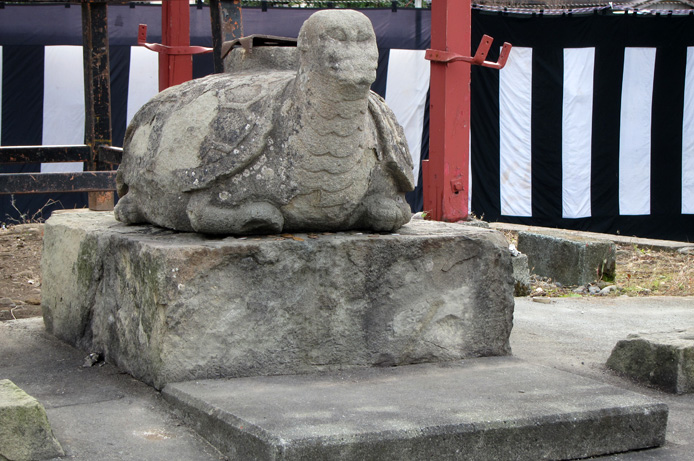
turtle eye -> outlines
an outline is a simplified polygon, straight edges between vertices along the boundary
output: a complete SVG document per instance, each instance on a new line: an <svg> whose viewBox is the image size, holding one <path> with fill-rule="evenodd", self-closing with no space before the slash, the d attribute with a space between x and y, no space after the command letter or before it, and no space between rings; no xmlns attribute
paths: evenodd
<svg viewBox="0 0 694 461"><path fill-rule="evenodd" d="M325 33L325 36L339 41L346 41L347 39L347 35L344 29L337 27L336 27L328 29Z"/></svg>
<svg viewBox="0 0 694 461"><path fill-rule="evenodd" d="M371 34L370 31L365 29L362 29L357 31L356 41L361 42L367 41L373 38L372 32Z"/></svg>

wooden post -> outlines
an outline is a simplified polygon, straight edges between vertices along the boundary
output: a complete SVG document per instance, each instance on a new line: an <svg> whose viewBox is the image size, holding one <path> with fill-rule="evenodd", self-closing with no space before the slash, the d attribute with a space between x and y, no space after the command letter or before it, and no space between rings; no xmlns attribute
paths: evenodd
<svg viewBox="0 0 694 461"><path fill-rule="evenodd" d="M219 73L224 72L223 59L221 53L223 42L241 38L243 34L241 0L210 0L210 6L213 46L214 72Z"/></svg>
<svg viewBox="0 0 694 461"><path fill-rule="evenodd" d="M430 152L428 161L422 161L424 211L429 213L431 219L452 222L466 219L468 215L470 91L470 63L462 61L448 63L431 61L430 113ZM437 0L432 3L431 48L467 56L470 56L471 24L471 7L470 0Z"/></svg>
<svg viewBox="0 0 694 461"><path fill-rule="evenodd" d="M85 171L102 171L111 169L106 165L98 161L98 145L112 145L110 77L108 28L107 23L107 2L103 0L83 0L82 7L83 53L85 101L85 143L91 150L91 160L85 163ZM114 191L106 192L88 192L88 204L90 210L105 211L112 210L114 206Z"/></svg>
<svg viewBox="0 0 694 461"><path fill-rule="evenodd" d="M190 5L188 0L168 0L162 2L162 44L171 47L190 47ZM162 91L169 87L191 80L193 75L192 54L159 53L159 90Z"/></svg>

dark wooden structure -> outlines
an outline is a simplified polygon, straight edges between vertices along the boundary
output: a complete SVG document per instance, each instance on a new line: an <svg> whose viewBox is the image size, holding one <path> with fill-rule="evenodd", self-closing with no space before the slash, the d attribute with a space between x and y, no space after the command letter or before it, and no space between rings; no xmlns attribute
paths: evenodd
<svg viewBox="0 0 694 461"><path fill-rule="evenodd" d="M84 171L72 173L14 173L0 174L0 195L63 192L88 192L88 204L90 209L104 211L113 209L116 169L122 158L122 148L112 146L111 108L108 23L107 18L108 4L124 4L130 2L119 0L41 0L42 3L65 3L80 4L82 9L82 29L85 106L85 139L83 145L47 146L0 146L0 164L59 162L84 162ZM240 0L211 0L211 22L215 56L215 72L223 71L221 56L222 41L241 37L241 17ZM175 55L177 59L181 53L173 52L162 55ZM161 48L170 48L166 42ZM188 79L192 78L192 67Z"/></svg>

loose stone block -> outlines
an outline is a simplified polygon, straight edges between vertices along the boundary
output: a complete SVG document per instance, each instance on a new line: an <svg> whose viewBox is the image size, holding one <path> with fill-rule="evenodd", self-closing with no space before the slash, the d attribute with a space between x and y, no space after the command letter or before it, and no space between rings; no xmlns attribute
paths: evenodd
<svg viewBox="0 0 694 461"><path fill-rule="evenodd" d="M40 460L64 456L62 448L53 435L44 407L34 398L29 395L9 380L4 379L0 381L0 459L5 460L19 461Z"/></svg>
<svg viewBox="0 0 694 461"><path fill-rule="evenodd" d="M520 297L529 295L530 291L530 275L527 255L523 254L519 254L511 258L513 271L514 285L514 296Z"/></svg>
<svg viewBox="0 0 694 461"><path fill-rule="evenodd" d="M637 381L658 387L668 392L680 394L694 392L694 329L663 333L645 334L636 334L630 335L624 340L619 341L613 350L607 362L608 367L625 375Z"/></svg>
<svg viewBox="0 0 694 461"><path fill-rule="evenodd" d="M357 232L214 238L192 233L179 233L150 226L127 226L116 221L111 213L82 212L53 215L45 225L42 304L47 331L89 352L97 352L140 379L160 389L165 383L192 379L302 373L369 366L387 366L456 360L471 357L509 354L513 309L513 285L510 256L504 236L492 230L417 220L401 228L398 234L365 234Z"/></svg>
<svg viewBox="0 0 694 461"><path fill-rule="evenodd" d="M614 243L551 232L542 233L530 232L518 232L518 250L528 255L528 262L531 272L540 276L551 277L554 281L571 286L585 285L601 278L611 280L615 278L616 247Z"/></svg>

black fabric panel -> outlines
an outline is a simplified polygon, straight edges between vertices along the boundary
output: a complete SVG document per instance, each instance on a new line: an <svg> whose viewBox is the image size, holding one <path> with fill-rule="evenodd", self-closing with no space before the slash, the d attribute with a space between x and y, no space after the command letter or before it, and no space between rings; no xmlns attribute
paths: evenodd
<svg viewBox="0 0 694 461"><path fill-rule="evenodd" d="M500 215L500 165L499 154L500 150L499 101L499 72L491 69L473 66L471 80L471 144L472 196L470 213L488 220L497 221Z"/></svg>
<svg viewBox="0 0 694 461"><path fill-rule="evenodd" d="M562 217L562 112L563 90L563 50L555 47L535 47L533 51L531 138L532 160L531 168L532 176L532 215L537 218Z"/></svg>
<svg viewBox="0 0 694 461"><path fill-rule="evenodd" d="M375 81L371 84L371 90L375 92L385 99L386 95L387 78L389 61L390 49L379 49L378 65L377 69L377 73Z"/></svg>
<svg viewBox="0 0 694 461"><path fill-rule="evenodd" d="M199 78L214 73L214 66L213 57L212 53L207 53L203 54L193 55L193 78Z"/></svg>
<svg viewBox="0 0 694 461"><path fill-rule="evenodd" d="M619 160L620 123L622 80L624 60L624 48L607 43L596 48L595 57L592 133L591 180L591 210L596 224L601 227L596 232L603 232L610 228L607 220L619 214L619 197L618 182Z"/></svg>
<svg viewBox="0 0 694 461"><path fill-rule="evenodd" d="M42 141L44 69L44 46L3 46L3 62L2 119L2 145L40 145Z"/></svg>
<svg viewBox="0 0 694 461"><path fill-rule="evenodd" d="M682 132L686 59L687 49L674 43L669 47L658 48L656 54L652 110L651 149L651 211L654 216L675 215L681 213L682 197Z"/></svg>
<svg viewBox="0 0 694 461"><path fill-rule="evenodd" d="M499 70L478 66L471 66L471 112L470 116L471 132L471 154L471 188L472 194L470 208L470 214L492 221L498 220L500 216L500 161L499 90ZM488 34L487 24L481 21L475 21L473 15L471 39L474 48L484 34ZM498 58L500 41L496 39L486 59L495 62Z"/></svg>
<svg viewBox="0 0 694 461"><path fill-rule="evenodd" d="M2 146L20 145L40 145L42 136L43 102L44 48L40 46L3 46L2 80L3 84L2 99ZM32 213L40 208L45 202L35 196L27 195L8 196L3 194L0 198L0 222L5 223L19 221L21 213ZM0 173L40 172L40 164L0 164Z"/></svg>
<svg viewBox="0 0 694 461"><path fill-rule="evenodd" d="M130 46L110 46L110 57L111 99L112 137L112 145L122 147L126 128L127 118L127 107L130 61Z"/></svg>
<svg viewBox="0 0 694 461"><path fill-rule="evenodd" d="M34 46L55 45L59 44L68 45L82 45L82 37L81 8L78 4L70 8L66 8L62 5L5 5L5 9L0 9L0 45Z"/></svg>

